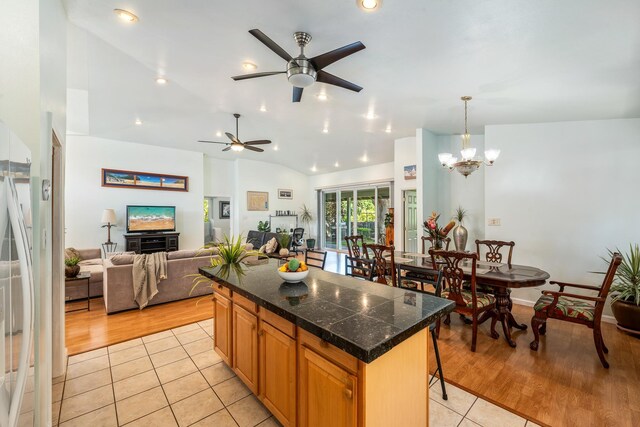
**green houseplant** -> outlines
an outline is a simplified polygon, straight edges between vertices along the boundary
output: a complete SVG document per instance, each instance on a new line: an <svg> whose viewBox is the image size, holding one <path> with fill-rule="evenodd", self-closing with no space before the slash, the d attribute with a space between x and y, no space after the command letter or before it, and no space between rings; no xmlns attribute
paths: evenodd
<svg viewBox="0 0 640 427"><path fill-rule="evenodd" d="M610 290L612 295L612 311L620 329L636 334L640 334L640 246L637 244L630 244L628 253L623 253L617 249L622 255L623 259L617 270L614 282ZM614 254L609 250L611 256Z"/></svg>
<svg viewBox="0 0 640 427"><path fill-rule="evenodd" d="M269 232L271 231L271 227L269 221L259 221L257 228L258 231L263 232Z"/></svg>
<svg viewBox="0 0 640 427"><path fill-rule="evenodd" d="M80 261L80 257L71 257L65 259L65 276L68 278L73 278L77 276L79 274L80 270L80 266L78 265Z"/></svg>
<svg viewBox="0 0 640 427"><path fill-rule="evenodd" d="M310 249L314 249L316 244L316 239L311 237L312 236L311 231L310 225L313 220L313 217L310 209L304 203L302 207L301 206L300 217L301 221L305 227L308 231L309 238L306 239L306 246Z"/></svg>

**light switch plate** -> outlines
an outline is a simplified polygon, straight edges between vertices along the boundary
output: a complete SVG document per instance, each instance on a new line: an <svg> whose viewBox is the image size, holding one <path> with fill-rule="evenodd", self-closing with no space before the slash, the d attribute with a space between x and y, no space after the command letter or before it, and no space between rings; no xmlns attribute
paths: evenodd
<svg viewBox="0 0 640 427"><path fill-rule="evenodd" d="M499 226L501 225L501 221L500 218L489 218L488 221L488 226Z"/></svg>

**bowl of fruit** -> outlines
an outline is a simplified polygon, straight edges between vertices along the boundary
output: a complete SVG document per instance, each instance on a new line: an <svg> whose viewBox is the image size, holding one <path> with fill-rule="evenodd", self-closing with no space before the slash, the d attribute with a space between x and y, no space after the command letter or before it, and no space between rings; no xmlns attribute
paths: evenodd
<svg viewBox="0 0 640 427"><path fill-rule="evenodd" d="M305 279L309 273L308 268L304 261L300 261L294 258L278 268L278 273L283 280L288 283L296 283L301 281Z"/></svg>

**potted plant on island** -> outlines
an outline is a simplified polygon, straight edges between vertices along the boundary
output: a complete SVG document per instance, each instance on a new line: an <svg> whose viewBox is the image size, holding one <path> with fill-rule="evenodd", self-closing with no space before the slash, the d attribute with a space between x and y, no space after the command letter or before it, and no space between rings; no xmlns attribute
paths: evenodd
<svg viewBox="0 0 640 427"><path fill-rule="evenodd" d="M306 239L306 247L309 249L314 249L316 244L316 239L311 237L311 230L310 225L313 220L312 214L310 209L305 204L301 207L300 216L301 221L305 226L308 231L309 238Z"/></svg>
<svg viewBox="0 0 640 427"><path fill-rule="evenodd" d="M77 276L79 274L80 270L80 266L78 265L80 261L80 257L71 257L65 259L65 276L68 278L73 278Z"/></svg>
<svg viewBox="0 0 640 427"><path fill-rule="evenodd" d="M612 300L611 305L613 314L618 324L618 328L627 332L638 335L640 334L640 247L638 244L630 245L629 253L623 254L623 259L616 273L614 282L610 290L612 294ZM609 250L611 256L614 254Z"/></svg>
<svg viewBox="0 0 640 427"><path fill-rule="evenodd" d="M453 231L453 238L455 247L457 251L465 251L466 246L468 238L468 231L463 225L463 221L466 216L467 218L467 211L460 206L456 210L456 212L453 219L458 221L458 226L455 227Z"/></svg>

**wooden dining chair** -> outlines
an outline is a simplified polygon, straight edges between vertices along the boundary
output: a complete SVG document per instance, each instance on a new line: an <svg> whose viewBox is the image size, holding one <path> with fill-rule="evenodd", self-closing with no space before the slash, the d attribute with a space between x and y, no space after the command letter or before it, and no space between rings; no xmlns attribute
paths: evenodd
<svg viewBox="0 0 640 427"><path fill-rule="evenodd" d="M366 251L370 251L373 262L373 281L395 287L397 287L399 283L403 287L412 289L417 287L416 283L412 281L397 277L397 272L395 262L395 247L392 245L389 246L377 244L370 244L364 243L362 248Z"/></svg>
<svg viewBox="0 0 640 427"><path fill-rule="evenodd" d="M601 329L601 318L609 291L617 270L622 260L622 256L618 253L614 253L605 276L601 287L554 281L549 281L550 284L559 286L559 291L542 291L542 295L534 306L535 313L531 320L531 324L535 339L530 343L530 347L534 352L538 350L540 335L546 335L546 320L550 318L584 325L593 330L594 343L601 363L606 368L610 368L604 354L609 352L603 340ZM597 296L582 295L565 292L566 287L597 291Z"/></svg>
<svg viewBox="0 0 640 427"><path fill-rule="evenodd" d="M430 236L421 236L422 246L422 254L428 254L429 249L435 249L434 246L433 238ZM449 250L449 246L451 241L451 238L447 237L443 237L441 240L443 241L445 245L444 250Z"/></svg>
<svg viewBox="0 0 640 427"><path fill-rule="evenodd" d="M486 240L476 240L476 249L479 259L481 258L481 247L486 248L485 257L485 261L491 262L502 263L504 258L502 251L503 248L508 248L507 264L510 266L512 262L513 249L516 244L512 241Z"/></svg>
<svg viewBox="0 0 640 427"><path fill-rule="evenodd" d="M345 237L345 240L347 245L349 256L355 258L362 258L369 259L369 255L368 252L363 250L364 238L362 235L354 235Z"/></svg>
<svg viewBox="0 0 640 427"><path fill-rule="evenodd" d="M478 255L474 253L430 249L429 253L432 257L433 269L438 269L442 272L443 280L443 286L442 297L454 301L456 305L454 311L460 314L472 316L472 336L471 351L475 353L476 347L478 325L491 318L491 337L497 340L499 336L495 329L499 316L496 306L496 301L493 295L476 291L476 267ZM461 264L468 259L471 263L471 269L470 290L464 289L464 273ZM436 257L442 261L436 263Z"/></svg>
<svg viewBox="0 0 640 427"><path fill-rule="evenodd" d="M312 267L316 267L324 270L325 265L326 261L327 253L326 251L322 251L311 249L305 249L305 262L308 266Z"/></svg>
<svg viewBox="0 0 640 427"><path fill-rule="evenodd" d="M371 281L373 280L374 268L374 260L370 259L357 258L346 255L345 260L345 275Z"/></svg>

